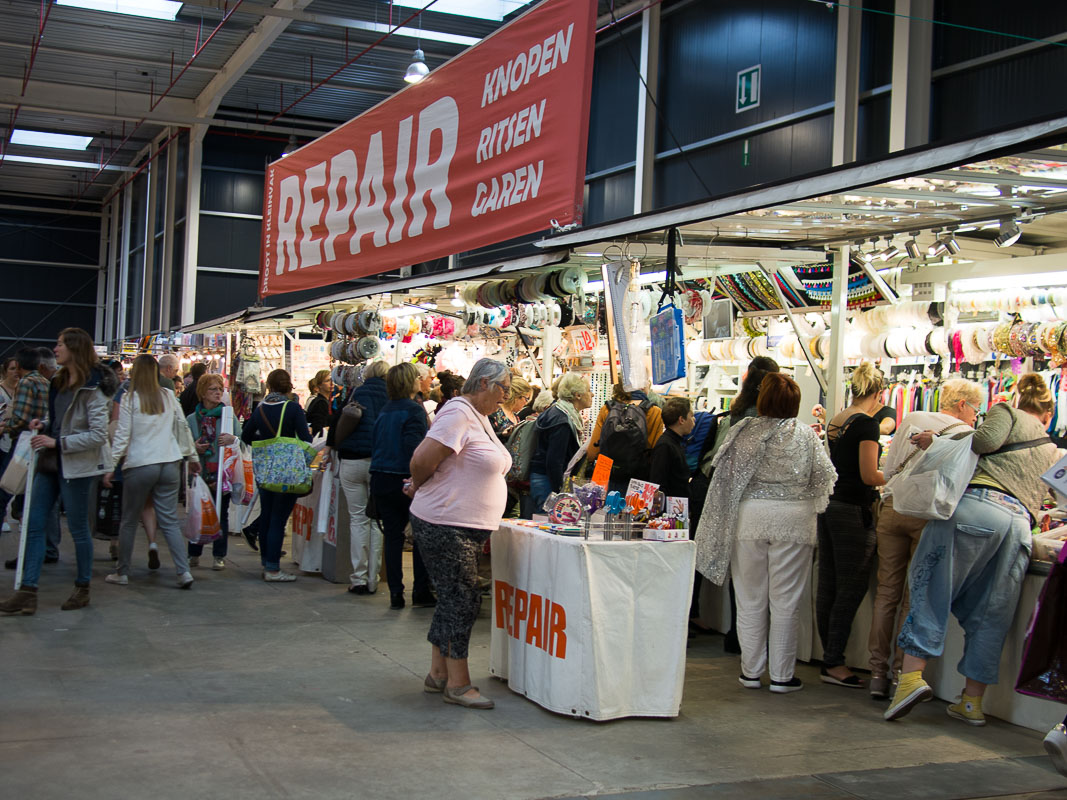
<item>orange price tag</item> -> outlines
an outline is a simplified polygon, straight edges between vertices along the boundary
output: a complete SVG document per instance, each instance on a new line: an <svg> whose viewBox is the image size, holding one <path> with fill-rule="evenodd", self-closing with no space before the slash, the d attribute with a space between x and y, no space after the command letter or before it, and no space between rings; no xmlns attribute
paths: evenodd
<svg viewBox="0 0 1067 800"><path fill-rule="evenodd" d="M598 455L595 465L593 474L591 479L593 483L600 485L607 488L613 463L613 459L602 455Z"/></svg>

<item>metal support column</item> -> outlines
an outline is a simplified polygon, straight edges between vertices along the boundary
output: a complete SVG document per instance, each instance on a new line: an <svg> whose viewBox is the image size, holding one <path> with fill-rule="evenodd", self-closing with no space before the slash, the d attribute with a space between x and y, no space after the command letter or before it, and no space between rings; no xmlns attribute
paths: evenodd
<svg viewBox="0 0 1067 800"><path fill-rule="evenodd" d="M117 193L108 205L106 212L109 234L108 243L105 338L108 345L114 344L117 338L116 330L117 326L117 304L116 300L118 287L118 246L120 235L120 229L119 218L121 193Z"/></svg>
<svg viewBox="0 0 1067 800"><path fill-rule="evenodd" d="M187 192L185 232L185 243L182 282L183 290L180 322L182 326L192 324L195 320L196 286L197 276L201 180L203 142L207 129L207 125L197 124L190 129L189 141Z"/></svg>
<svg viewBox="0 0 1067 800"><path fill-rule="evenodd" d="M893 41L892 84L890 107L890 128L889 151L896 151L925 144L929 139L933 23L926 21L933 19L933 0L896 0Z"/></svg>
<svg viewBox="0 0 1067 800"><path fill-rule="evenodd" d="M846 245L838 249L834 255L834 266L832 279L830 351L826 360L827 421L844 408L843 344L847 305L848 274L850 257L850 248Z"/></svg>
<svg viewBox="0 0 1067 800"><path fill-rule="evenodd" d="M156 289L154 280L155 264L155 235L159 177L158 165L155 159L158 143L152 142L150 148L146 176L148 182L147 191L147 208L144 229L144 246L141 313L140 331L145 334L153 331L152 312L155 305L154 297Z"/></svg>
<svg viewBox="0 0 1067 800"><path fill-rule="evenodd" d="M111 234L110 216L107 208L103 208L101 214L99 239L96 308L94 323L94 342L98 344L104 344L105 320L107 309L107 289L109 272L108 251L109 238Z"/></svg>
<svg viewBox="0 0 1067 800"><path fill-rule="evenodd" d="M660 6L656 4L642 11L640 66L642 82L638 81L637 136L633 213L638 214L651 210L655 156L656 115L653 104L656 100L658 80L659 45L660 35Z"/></svg>
<svg viewBox="0 0 1067 800"><path fill-rule="evenodd" d="M129 263L131 235L132 199L133 181L127 184L122 193L122 233L120 245L120 266L117 299L117 327L116 340L120 341L125 339L127 335L127 310L129 291Z"/></svg>
<svg viewBox="0 0 1067 800"><path fill-rule="evenodd" d="M849 6L837 5L838 23L837 28L832 152L832 165L836 166L856 160L856 149L859 89L859 57L861 41L862 0L855 0Z"/></svg>
<svg viewBox="0 0 1067 800"><path fill-rule="evenodd" d="M163 255L161 275L161 291L160 326L163 331L172 330L171 309L173 276L174 248L175 241L174 232L176 203L177 199L178 148L174 142L167 148L166 161L166 188L164 220Z"/></svg>

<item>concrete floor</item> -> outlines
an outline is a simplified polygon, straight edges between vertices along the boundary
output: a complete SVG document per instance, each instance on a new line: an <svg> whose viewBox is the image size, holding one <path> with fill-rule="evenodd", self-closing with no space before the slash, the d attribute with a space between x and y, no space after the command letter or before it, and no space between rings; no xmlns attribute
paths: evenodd
<svg viewBox="0 0 1067 800"><path fill-rule="evenodd" d="M599 723L559 717L514 694L487 674L489 608L487 599L472 642L472 675L498 706L490 712L461 709L420 691L430 655L425 636L432 610L389 611L387 592L357 598L313 575L284 586L260 581L258 557L240 538L231 538L228 565L223 573L200 568L192 591L176 590L168 554L158 573L149 573L141 539L128 588L103 583L110 566L105 543L97 542L91 607L74 613L58 610L74 581L70 542L64 538L60 563L44 567L37 616L0 619L0 795L11 799L122 798L527 798L601 796L688 800L692 798L952 798L1002 796L1067 799L1067 780L1054 773L1043 754L1040 734L993 720L981 730L947 718L942 701L925 704L899 724L881 720L882 706L863 693L819 684L816 667L799 666L806 689L783 697L739 688L737 658L723 653L720 636L703 636L690 646L682 715L674 720L627 720ZM14 553L16 538L6 534L0 542L4 559ZM14 573L2 572L4 596Z"/></svg>

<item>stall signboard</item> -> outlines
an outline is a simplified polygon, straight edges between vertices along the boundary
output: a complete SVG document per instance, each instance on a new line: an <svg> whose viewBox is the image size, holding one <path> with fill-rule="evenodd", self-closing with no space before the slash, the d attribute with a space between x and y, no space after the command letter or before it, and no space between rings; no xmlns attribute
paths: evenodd
<svg viewBox="0 0 1067 800"><path fill-rule="evenodd" d="M269 165L265 185L259 292L261 296L319 287L473 249L551 227L581 221L596 12L594 0L547 0L412 85L337 129Z"/></svg>

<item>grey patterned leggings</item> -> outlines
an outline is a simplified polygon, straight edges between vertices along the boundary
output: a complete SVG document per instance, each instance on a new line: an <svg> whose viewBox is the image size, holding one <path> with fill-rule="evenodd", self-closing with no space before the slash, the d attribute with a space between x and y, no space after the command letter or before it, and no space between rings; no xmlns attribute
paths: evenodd
<svg viewBox="0 0 1067 800"><path fill-rule="evenodd" d="M477 560L483 544L491 536L491 531L432 524L412 515L410 520L413 534L430 578L437 592L437 603L427 638L446 658L467 659L470 635L480 609L481 595L477 585Z"/></svg>

